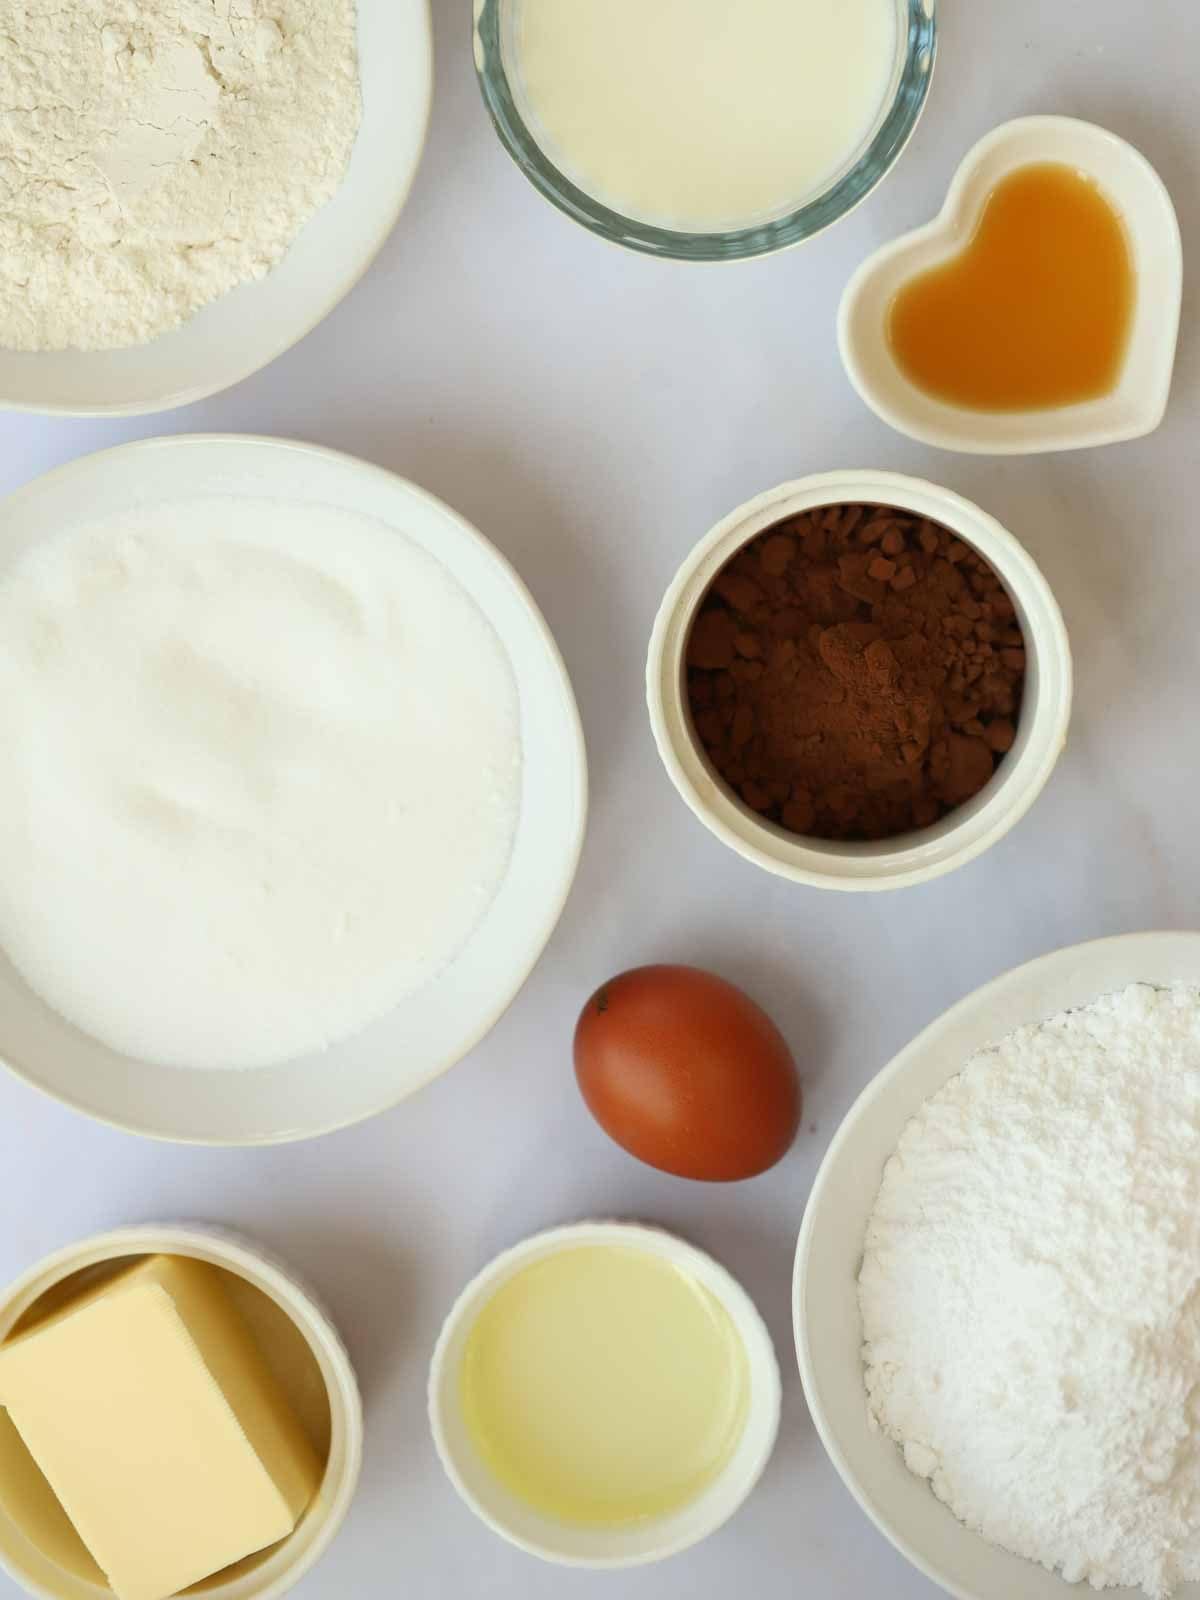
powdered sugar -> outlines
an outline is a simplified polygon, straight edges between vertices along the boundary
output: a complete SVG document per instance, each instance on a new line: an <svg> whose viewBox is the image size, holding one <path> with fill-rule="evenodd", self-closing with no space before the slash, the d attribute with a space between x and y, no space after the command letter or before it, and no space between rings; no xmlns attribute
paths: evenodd
<svg viewBox="0 0 1200 1600"><path fill-rule="evenodd" d="M20 350L115 349L147 342L242 282L262 276L280 260L305 223L335 192L350 155L360 119L354 0L11 0L0 23L0 347Z"/></svg>
<svg viewBox="0 0 1200 1600"><path fill-rule="evenodd" d="M886 1169L868 1229L859 1284L868 1403L873 1420L901 1445L907 1463L965 1523L995 1543L1094 1586L1138 1585L1157 1598L1200 1572L1200 992L1139 986L1020 1030L975 1057L909 1122Z"/></svg>

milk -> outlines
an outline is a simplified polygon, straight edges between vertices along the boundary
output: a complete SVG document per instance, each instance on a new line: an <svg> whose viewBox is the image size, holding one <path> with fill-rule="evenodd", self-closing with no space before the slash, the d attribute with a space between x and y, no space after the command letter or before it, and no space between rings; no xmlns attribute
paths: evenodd
<svg viewBox="0 0 1200 1600"><path fill-rule="evenodd" d="M878 119L891 90L898 46L897 0L512 0L511 67L522 112L546 154L578 186L616 211L642 221L682 231L709 232L743 227L786 213L821 191L854 157Z"/></svg>

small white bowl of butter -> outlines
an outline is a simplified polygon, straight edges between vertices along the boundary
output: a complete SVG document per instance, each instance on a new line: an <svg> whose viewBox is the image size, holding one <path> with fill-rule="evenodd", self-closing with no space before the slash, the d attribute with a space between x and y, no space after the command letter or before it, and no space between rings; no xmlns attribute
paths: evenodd
<svg viewBox="0 0 1200 1600"><path fill-rule="evenodd" d="M362 1460L363 1421L360 1395L348 1355L330 1319L293 1274L232 1234L192 1225L163 1224L122 1228L72 1244L37 1264L0 1294L0 1388L9 1388L12 1411L0 1406L0 1566L24 1591L43 1600L97 1600L114 1592L64 1507L69 1494L81 1519L93 1518L88 1532L135 1582L154 1580L141 1564L153 1561L163 1541L114 1528L89 1484L87 1465L79 1460L49 1462L64 1500L55 1495L14 1422L20 1417L42 1447L55 1422L43 1395L61 1387L64 1401L88 1379L79 1364L96 1361L96 1384L103 1385L104 1341L117 1331L139 1370L138 1404L156 1405L168 1426L172 1405L197 1402L203 1414L204 1395L154 1394L163 1338L187 1347L187 1380L215 1384L213 1400L244 1420L248 1381L223 1336L232 1327L235 1347L246 1331L265 1362L273 1390L298 1436L299 1465L278 1468L281 1478L292 1472L307 1503L287 1536L204 1578L210 1600L275 1600L293 1587L327 1550L346 1515L357 1484ZM122 1285L146 1288L143 1275L160 1263L200 1274L181 1299L181 1327L141 1322L138 1302L128 1299L118 1322L88 1321L81 1315ZM221 1495L234 1495L240 1519L254 1494L255 1460L238 1456L235 1424L209 1488L213 1503L189 1502L187 1537L201 1545L213 1533L215 1549L230 1536L219 1524ZM144 1431L132 1416L121 1437L129 1449L101 1449L106 1480L139 1470L130 1442ZM171 1507L155 1507L156 1474L143 1475L139 1513L143 1530L166 1526ZM71 1355L73 1372L55 1374L54 1361ZM38 1394L42 1417L29 1420L28 1407ZM83 1436L83 1420L72 1416L72 1434ZM24 1417L15 1397L20 1390L26 1399ZM215 1273L216 1303L207 1300ZM24 1347L19 1370L10 1359ZM316 1489L304 1493L305 1473ZM205 1524L210 1509L219 1525ZM166 1307L169 1296L152 1289Z"/></svg>

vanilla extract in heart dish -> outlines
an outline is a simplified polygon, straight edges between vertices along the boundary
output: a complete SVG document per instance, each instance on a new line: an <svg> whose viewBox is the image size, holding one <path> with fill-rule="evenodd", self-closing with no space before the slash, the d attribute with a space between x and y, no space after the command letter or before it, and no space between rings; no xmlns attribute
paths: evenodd
<svg viewBox="0 0 1200 1600"><path fill-rule="evenodd" d="M1092 178L1065 164L1046 162L1020 167L1001 180L991 192L973 234L961 252L915 277L898 291L888 311L888 341L897 364L912 384L938 400L976 411L1005 412L1059 408L1098 399L1117 387L1128 348L1137 288L1131 245L1121 216Z"/></svg>

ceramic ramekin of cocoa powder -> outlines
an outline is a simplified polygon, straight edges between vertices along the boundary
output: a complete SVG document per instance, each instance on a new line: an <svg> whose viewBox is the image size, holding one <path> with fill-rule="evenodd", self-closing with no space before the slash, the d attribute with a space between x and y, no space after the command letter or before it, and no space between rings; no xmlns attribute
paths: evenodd
<svg viewBox="0 0 1200 1600"><path fill-rule="evenodd" d="M1065 743L1072 699L1071 651L1060 608L1039 569L1015 537L973 503L932 483L882 471L840 471L797 480L762 494L725 518L690 554L664 597L651 638L647 668L648 707L658 749L672 781L693 812L723 842L767 871L812 886L850 891L888 890L929 881L974 859L1015 826L1041 792Z"/></svg>

